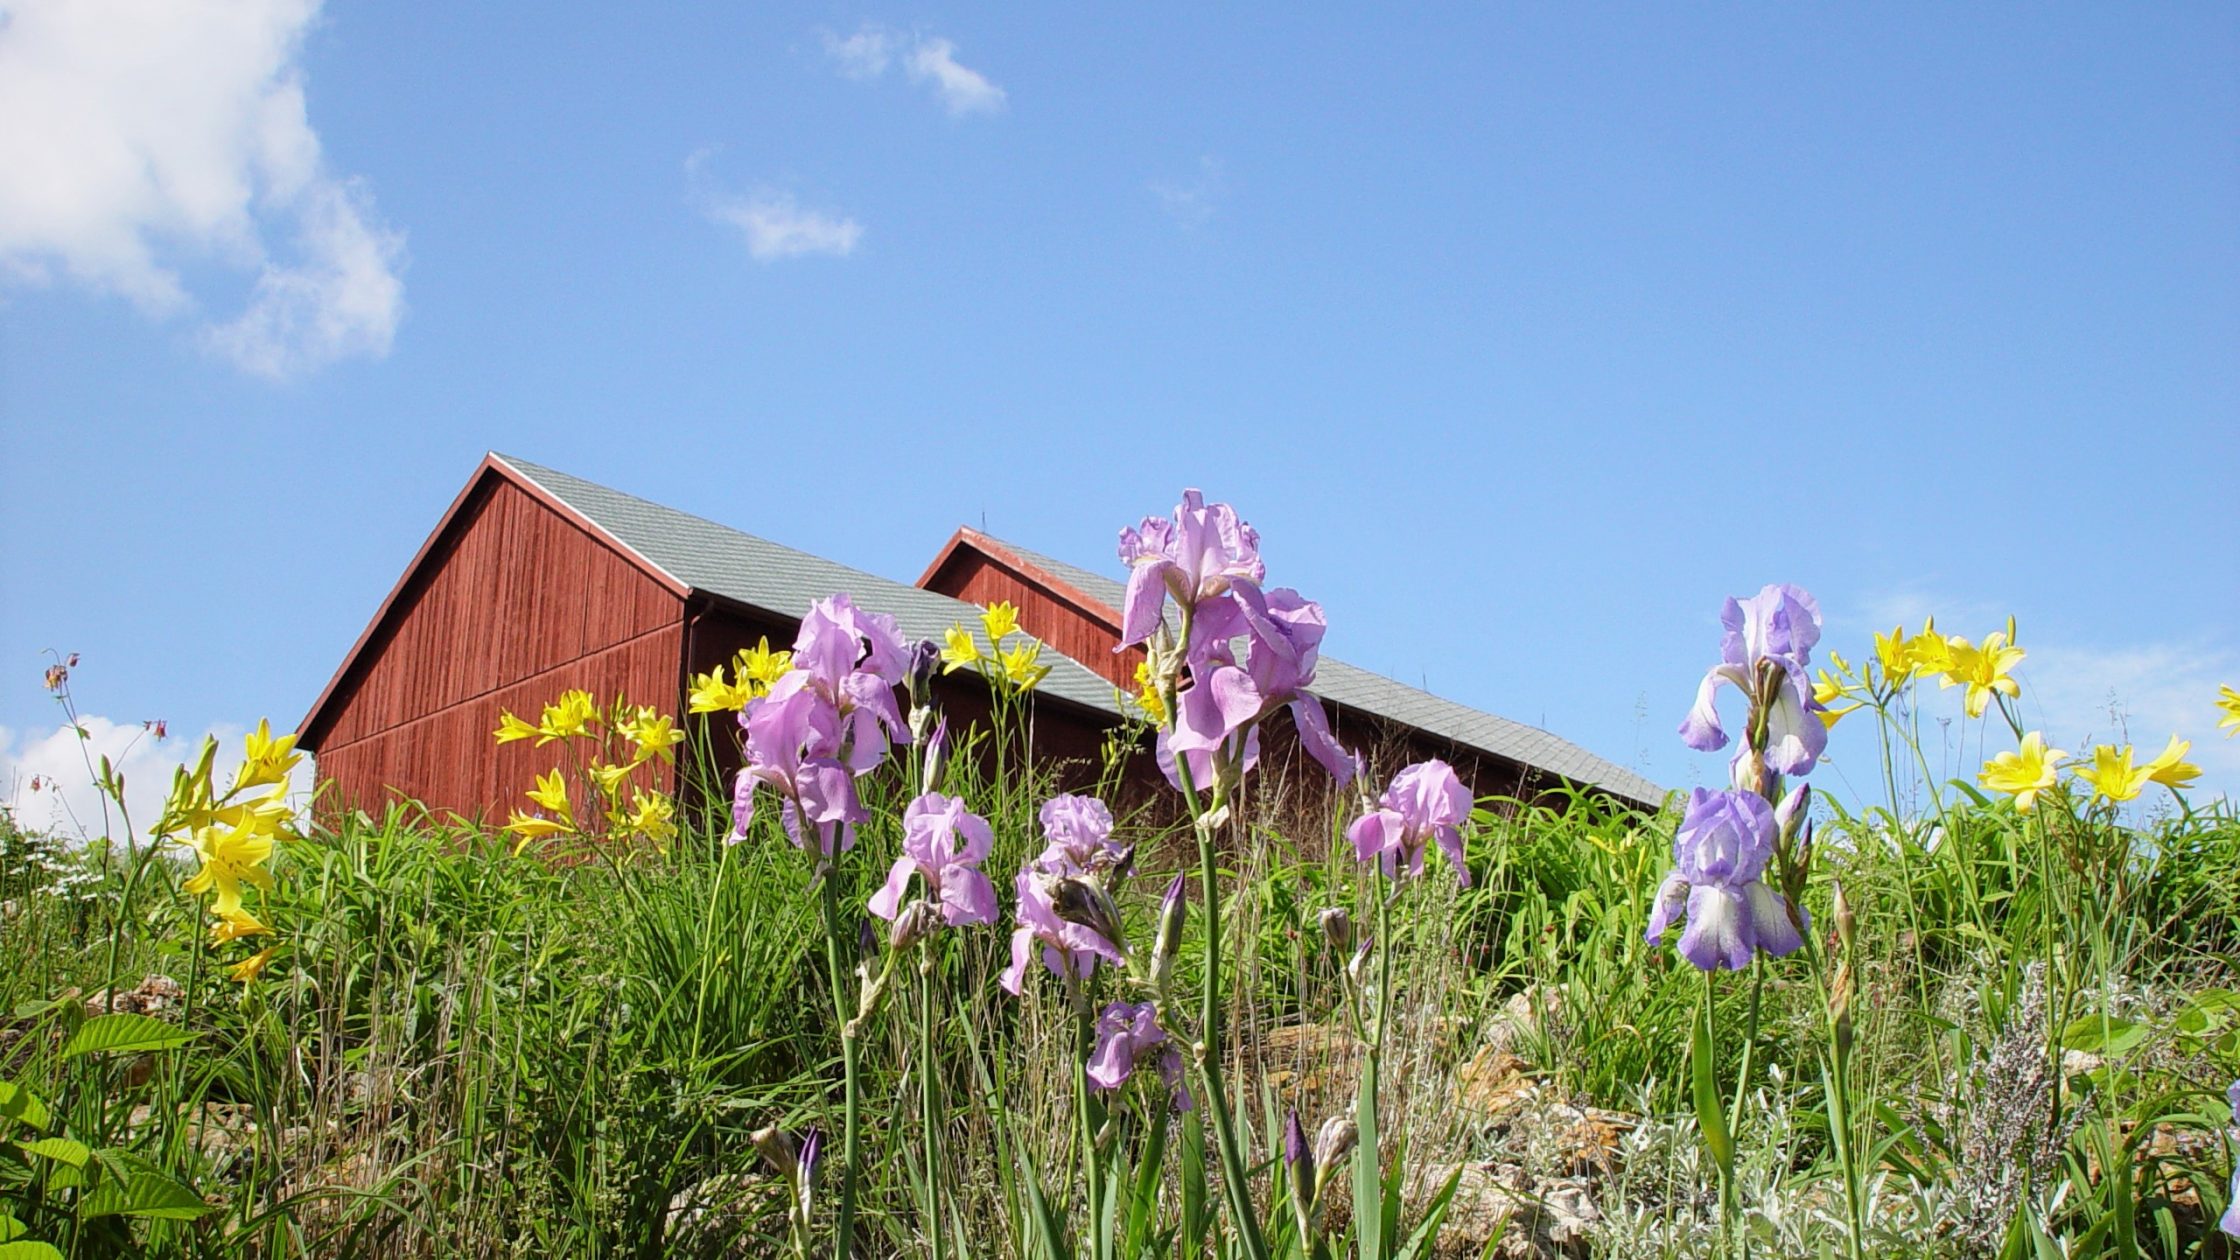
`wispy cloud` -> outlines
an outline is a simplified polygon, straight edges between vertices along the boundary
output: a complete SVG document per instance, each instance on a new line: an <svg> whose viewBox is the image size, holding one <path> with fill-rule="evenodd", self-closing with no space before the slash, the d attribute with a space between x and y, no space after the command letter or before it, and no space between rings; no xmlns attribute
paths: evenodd
<svg viewBox="0 0 2240 1260"><path fill-rule="evenodd" d="M1222 163L1211 154L1200 157L1193 179L1181 182L1155 180L1146 185L1169 217L1185 229L1193 230L1203 227L1215 215L1223 195L1225 183Z"/></svg>
<svg viewBox="0 0 2240 1260"><path fill-rule="evenodd" d="M301 374L343 358L387 355L403 313L402 236L382 224L364 184L330 172L309 119L300 57L303 34L318 15L317 0L135 0L99 6L57 0L16 0L0 23L0 204L0 284L66 284L123 297L152 318L180 317L198 310L181 268L209 265L256 277L248 309L233 319L203 320L201 343L248 371L275 378Z"/></svg>
<svg viewBox="0 0 2240 1260"><path fill-rule="evenodd" d="M846 257L855 250L864 229L855 219L801 207L791 194L763 190L745 196L710 199L706 211L712 220L739 230L753 258L764 261L819 254Z"/></svg>
<svg viewBox="0 0 2240 1260"><path fill-rule="evenodd" d="M831 31L824 32L825 50L845 77L865 81L878 79L899 63L910 81L932 91L952 116L1000 112L1006 105L1007 93L985 75L957 61L955 42L943 37L910 34L877 23L867 23L845 38Z"/></svg>
<svg viewBox="0 0 2240 1260"><path fill-rule="evenodd" d="M156 820L171 787L173 771L197 757L205 737L217 738L220 747L213 761L213 778L223 787L242 760L242 727L220 724L190 738L175 734L160 740L144 723L91 715L81 718L78 730L63 724L45 732L20 734L0 726L0 801L23 827L86 841L108 833L122 839L124 822L112 802L105 803L86 767L107 757L122 777L131 821L143 840ZM291 777L289 796L299 809L307 808L316 771L308 757Z"/></svg>

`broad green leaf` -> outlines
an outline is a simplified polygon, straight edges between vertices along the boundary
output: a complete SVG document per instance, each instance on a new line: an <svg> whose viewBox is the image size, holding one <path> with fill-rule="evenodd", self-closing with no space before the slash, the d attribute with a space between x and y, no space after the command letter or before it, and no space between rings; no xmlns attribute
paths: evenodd
<svg viewBox="0 0 2240 1260"><path fill-rule="evenodd" d="M1364 1260L1384 1260L1386 1253L1382 1233L1383 1211L1383 1189L1379 1153L1380 1149L1377 1116L1379 1063L1376 1051L1372 1048L1360 1081L1355 1117L1358 1130L1358 1144L1354 1157L1354 1224L1359 1256Z"/></svg>
<svg viewBox="0 0 2240 1260"><path fill-rule="evenodd" d="M50 1121L49 1112L43 1101L26 1089L10 1081L0 1081L0 1117L20 1123L34 1129L44 1129Z"/></svg>
<svg viewBox="0 0 2240 1260"><path fill-rule="evenodd" d="M2086 1016L2071 1023L2064 1031L2062 1042L2064 1048L2109 1057L2120 1056L2139 1046L2152 1031L2146 1026L2127 1019L2096 1016Z"/></svg>
<svg viewBox="0 0 2240 1260"><path fill-rule="evenodd" d="M170 1177L159 1174L135 1173L130 1178L105 1180L80 1201L79 1214L82 1219L116 1215L178 1220L194 1220L217 1209L189 1187Z"/></svg>
<svg viewBox="0 0 2240 1260"><path fill-rule="evenodd" d="M0 1260L62 1260L62 1253L50 1244L43 1242L27 1240L0 1243Z"/></svg>
<svg viewBox="0 0 2240 1260"><path fill-rule="evenodd" d="M1691 1049L1694 1106L1705 1141L1722 1173L1731 1177L1733 1145L1716 1079L1716 1069L1712 1054L1709 1002L1700 1004Z"/></svg>
<svg viewBox="0 0 2240 1260"><path fill-rule="evenodd" d="M82 1143L62 1137L50 1137L20 1144L22 1151L77 1168L83 1168L91 1155L90 1149Z"/></svg>
<svg viewBox="0 0 2240 1260"><path fill-rule="evenodd" d="M11 1215L0 1210L0 1242L8 1242L22 1237L27 1231L27 1227Z"/></svg>
<svg viewBox="0 0 2240 1260"><path fill-rule="evenodd" d="M121 1053L154 1051L178 1047L193 1039L194 1034L164 1021L138 1014L117 1013L94 1017L81 1026L62 1051L62 1058L68 1059L91 1053Z"/></svg>

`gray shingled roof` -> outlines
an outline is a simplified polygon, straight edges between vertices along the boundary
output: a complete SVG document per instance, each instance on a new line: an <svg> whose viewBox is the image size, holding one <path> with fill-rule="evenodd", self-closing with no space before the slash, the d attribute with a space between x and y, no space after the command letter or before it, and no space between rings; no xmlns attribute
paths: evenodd
<svg viewBox="0 0 2240 1260"><path fill-rule="evenodd" d="M980 610L968 603L887 579L495 451L493 457L560 500L657 569L682 584L783 618L800 619L814 601L843 591L865 610L893 615L906 639L941 639L948 626L975 621ZM1053 668L1038 691L1105 713L1119 714L1113 684L1051 648L1041 658Z"/></svg>
<svg viewBox="0 0 2240 1260"><path fill-rule="evenodd" d="M572 508L649 564L683 585L781 617L799 619L814 601L844 590L860 607L894 616L905 637L940 639L949 626L976 618L979 609L969 603L877 576L511 456L493 453L499 461ZM1544 731L1462 705L1326 656L1320 663L1315 690L1339 706L1377 716L1652 806L1662 801L1662 787ZM1111 682L1052 648L1042 658L1053 667L1040 691L1100 712L1120 713ZM1125 587L1113 579L1005 542L1003 546L1117 610Z"/></svg>
<svg viewBox="0 0 2240 1260"><path fill-rule="evenodd" d="M1324 655L1318 666L1314 691L1338 705L1402 724L1557 775L1574 783L1592 786L1652 806L1663 802L1664 789L1643 776L1601 758L1546 731L1472 708ZM995 541L1117 612L1123 602L1125 587L1120 581L1001 540Z"/></svg>

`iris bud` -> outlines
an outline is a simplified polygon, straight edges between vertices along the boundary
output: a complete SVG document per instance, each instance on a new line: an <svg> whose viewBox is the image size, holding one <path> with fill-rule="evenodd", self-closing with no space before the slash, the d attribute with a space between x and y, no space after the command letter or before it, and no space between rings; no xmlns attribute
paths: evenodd
<svg viewBox="0 0 2240 1260"><path fill-rule="evenodd" d="M1340 954L1350 954L1356 943L1356 932L1349 914L1343 907L1329 907L1319 912L1318 921L1326 940L1334 951Z"/></svg>
<svg viewBox="0 0 2240 1260"><path fill-rule="evenodd" d="M898 953L911 949L932 935L941 925L942 919L936 907L926 900L919 899L911 902L897 915L889 934L889 948Z"/></svg>
<svg viewBox="0 0 2240 1260"><path fill-rule="evenodd" d="M1295 1110L1287 1112L1283 1135L1282 1158L1291 1201L1300 1236L1303 1240L1311 1236L1317 1184L1315 1155L1308 1142Z"/></svg>
<svg viewBox="0 0 2240 1260"><path fill-rule="evenodd" d="M1118 908L1102 887L1094 880L1071 876L1060 876L1050 885L1052 911L1061 919L1090 929L1122 951L1127 951Z"/></svg>
<svg viewBox="0 0 2240 1260"><path fill-rule="evenodd" d="M1176 873L1162 898L1152 954L1151 977L1154 986L1163 990L1167 985L1175 958L1179 950L1182 931L1187 917L1186 883L1183 873Z"/></svg>

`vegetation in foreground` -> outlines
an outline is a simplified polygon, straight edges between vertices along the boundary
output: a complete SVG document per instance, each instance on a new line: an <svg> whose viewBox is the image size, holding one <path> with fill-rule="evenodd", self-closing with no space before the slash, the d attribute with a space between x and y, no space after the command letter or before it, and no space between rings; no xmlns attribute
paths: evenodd
<svg viewBox="0 0 2240 1260"><path fill-rule="evenodd" d="M813 612L791 657L763 648L695 688L691 738L655 711L573 695L496 733L553 746L557 768L499 832L445 823L409 805L307 829L283 804L293 742L259 728L230 776L205 752L151 828L76 848L0 824L0 1260L62 1255L1349 1256L2224 1256L2240 1034L2240 814L2188 805L2184 740L2145 761L2115 746L2072 760L2014 721L2014 636L1882 635L1872 659L1807 676L1819 615L1793 587L1728 602L1728 635L1682 738L1736 749L1734 783L1642 816L1597 802L1472 801L1438 762L1382 770L1330 741L1310 692L1320 609L1261 583L1255 536L1197 500L1132 533L1151 659L1136 703L1178 797L1120 817L1023 756L1039 665L1006 609L921 649L836 597ZM654 762L704 753L736 709L748 743L736 808L703 817L650 787ZM1879 723L1885 802L1845 803L1803 789L1835 721ZM1920 748L1923 691L1957 688L1987 758L1974 780L1937 783ZM999 698L991 730L944 730L924 681L937 668L978 668ZM1253 766L1261 727L1287 710L1327 780ZM1715 700L1731 684L1745 697L1731 741Z"/></svg>

